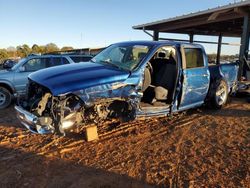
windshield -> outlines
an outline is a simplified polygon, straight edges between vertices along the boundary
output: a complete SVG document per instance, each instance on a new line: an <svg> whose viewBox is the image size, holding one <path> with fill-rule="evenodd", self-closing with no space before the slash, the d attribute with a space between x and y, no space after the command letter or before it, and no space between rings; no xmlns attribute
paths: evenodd
<svg viewBox="0 0 250 188"><path fill-rule="evenodd" d="M149 51L151 46L145 45L138 45L124 44L126 45L118 44L114 44L116 45L112 45L101 52L92 59L92 61L98 63L107 64L126 70L132 71L141 61L147 54Z"/></svg>
<svg viewBox="0 0 250 188"><path fill-rule="evenodd" d="M22 59L18 61L18 63L14 65L11 69L12 70L16 70L16 68L18 68L21 62L22 64L24 62L28 59L26 58L22 58Z"/></svg>

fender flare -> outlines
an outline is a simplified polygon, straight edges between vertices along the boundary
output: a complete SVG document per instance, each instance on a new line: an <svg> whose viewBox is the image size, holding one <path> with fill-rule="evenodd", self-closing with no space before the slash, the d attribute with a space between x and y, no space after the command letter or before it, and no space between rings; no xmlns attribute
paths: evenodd
<svg viewBox="0 0 250 188"><path fill-rule="evenodd" d="M219 81L222 80L223 80L228 84L227 80L225 78L224 74L221 72L220 67L221 66L214 66L213 68L209 69L210 73L210 80L208 92L205 100L205 103L208 103L211 99L215 91Z"/></svg>
<svg viewBox="0 0 250 188"><path fill-rule="evenodd" d="M9 91L13 94L17 93L16 92L15 88L12 83L6 80L0 80L0 86L4 87L9 90L11 90Z"/></svg>

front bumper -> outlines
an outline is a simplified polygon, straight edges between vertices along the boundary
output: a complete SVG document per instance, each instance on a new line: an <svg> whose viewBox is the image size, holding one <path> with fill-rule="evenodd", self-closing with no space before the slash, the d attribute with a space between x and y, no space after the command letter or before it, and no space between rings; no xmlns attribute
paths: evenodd
<svg viewBox="0 0 250 188"><path fill-rule="evenodd" d="M15 109L17 113L17 117L20 121L22 125L23 125L29 130L34 133L45 134L53 133L53 131L50 127L49 125L44 125L42 126L38 124L38 120L39 118L33 114L27 111L20 106L15 106Z"/></svg>

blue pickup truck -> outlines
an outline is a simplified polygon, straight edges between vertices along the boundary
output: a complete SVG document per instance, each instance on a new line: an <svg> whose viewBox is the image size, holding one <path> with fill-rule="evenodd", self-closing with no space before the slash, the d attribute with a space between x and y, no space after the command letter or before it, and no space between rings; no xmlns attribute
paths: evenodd
<svg viewBox="0 0 250 188"><path fill-rule="evenodd" d="M162 116L200 106L207 103L218 109L225 105L229 94L236 91L237 87L237 78L238 66L236 63L219 65L213 65L209 66L207 56L202 45L179 42L162 41L139 41L137 42L124 42L111 45L96 56L90 61L83 64L73 64L50 68L33 73L29 77L29 86L26 98L20 99L18 103L15 107L18 117L23 125L33 132L44 134L49 133L65 134L68 130L78 126L85 126L90 123L99 123L108 119L114 118L122 121L131 121L141 116Z"/></svg>

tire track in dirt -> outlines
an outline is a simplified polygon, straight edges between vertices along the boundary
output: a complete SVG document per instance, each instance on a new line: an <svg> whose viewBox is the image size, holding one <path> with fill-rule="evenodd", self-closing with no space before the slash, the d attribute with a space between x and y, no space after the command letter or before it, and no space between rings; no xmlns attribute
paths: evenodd
<svg viewBox="0 0 250 188"><path fill-rule="evenodd" d="M97 141L93 142L87 142L83 140L83 135L78 136L74 135L58 139L54 136L45 136L30 134L24 129L19 128L19 124L4 125L0 123L0 163L1 167L0 172L0 179L6 179L0 183L6 182L9 185L18 185L22 187L27 184L25 176L33 171L33 175L29 175L30 181L37 182L38 187L49 178L54 182L58 182L61 186L67 178L71 178L71 174L76 176L72 179L74 183L80 184L82 180L76 177L86 177L85 173L90 172L75 169L73 166L82 167L92 167L91 173L94 177L97 170L101 169L107 172L128 176L134 179L162 187L184 187L182 186L197 187L207 186L214 187L218 186L225 187L247 187L250 183L250 138L250 105L236 101L220 111L202 109L193 111L180 117L162 117L136 121L129 124L121 124L114 126L113 132L108 133ZM64 166L66 161L70 162L69 167ZM104 176L100 176L99 182L103 182ZM120 183L116 180L111 178L109 181ZM71 171L66 178L65 173L69 170ZM108 185L112 185L100 183L97 185ZM90 180L85 178L84 181L89 182ZM32 171L35 165L36 170ZM146 187L141 184L139 187ZM115 130L116 126L120 129ZM3 117L7 119L12 117ZM4 122L2 118L0 122Z"/></svg>

